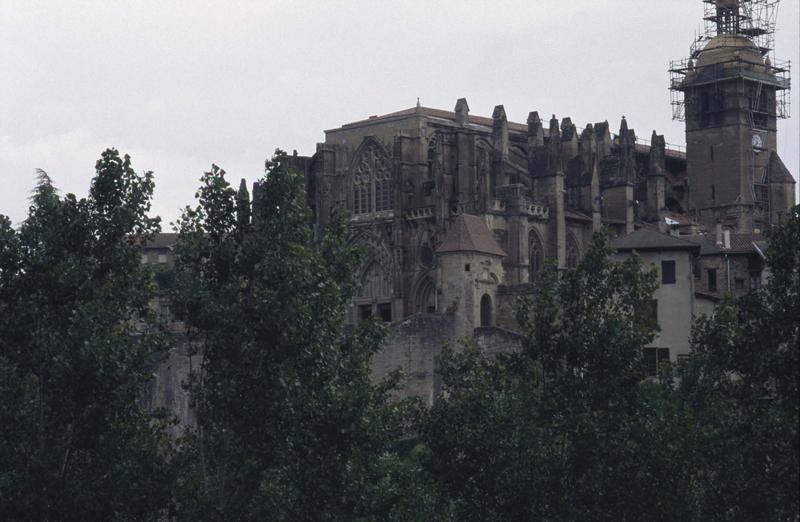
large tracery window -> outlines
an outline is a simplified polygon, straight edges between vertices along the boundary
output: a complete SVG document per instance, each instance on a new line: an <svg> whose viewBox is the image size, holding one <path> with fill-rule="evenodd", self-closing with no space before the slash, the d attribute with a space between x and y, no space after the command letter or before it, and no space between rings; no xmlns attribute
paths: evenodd
<svg viewBox="0 0 800 522"><path fill-rule="evenodd" d="M372 186L369 179L369 176L363 176L357 172L353 176L353 186L354 195L353 206L354 214L362 214L371 213L372 207Z"/></svg>
<svg viewBox="0 0 800 522"><path fill-rule="evenodd" d="M362 151L353 172L353 213L357 215L386 211L393 209L393 182L391 172L391 165L389 159L377 143L369 143Z"/></svg>
<svg viewBox="0 0 800 522"><path fill-rule="evenodd" d="M543 268L544 258L544 249L537 233L533 229L529 233L529 269L530 273L529 280L531 283L535 282L536 275Z"/></svg>

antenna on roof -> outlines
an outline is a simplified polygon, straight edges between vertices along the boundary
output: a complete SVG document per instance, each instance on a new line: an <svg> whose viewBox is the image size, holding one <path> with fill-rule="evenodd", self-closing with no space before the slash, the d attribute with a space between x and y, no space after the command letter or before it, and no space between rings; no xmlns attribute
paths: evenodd
<svg viewBox="0 0 800 522"><path fill-rule="evenodd" d="M416 107L419 108L421 107L420 103L420 99L421 98L417 97Z"/></svg>

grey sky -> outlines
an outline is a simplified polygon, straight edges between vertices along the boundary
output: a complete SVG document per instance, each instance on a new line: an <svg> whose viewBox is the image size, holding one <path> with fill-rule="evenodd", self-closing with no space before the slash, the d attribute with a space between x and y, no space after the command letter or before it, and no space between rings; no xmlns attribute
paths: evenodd
<svg viewBox="0 0 800 522"><path fill-rule="evenodd" d="M86 193L96 159L107 146L131 154L135 169L156 172L155 212L168 223L178 216L179 208L192 203L199 176L214 162L226 169L235 184L241 176L251 181L261 174L264 159L277 147L312 155L325 130L344 123L413 106L418 96L424 106L452 109L458 97L467 97L473 114L490 115L495 104L504 104L510 120L524 122L529 111L572 117L577 125L608 119L614 130L623 114L640 137L648 139L654 128L671 143L684 144L683 124L671 121L667 71L669 60L685 57L702 16L701 0L338 1L178 2L0 0L0 211L17 223L24 218L36 167L46 169L62 192ZM800 1L783 0L778 16L777 57L792 60L793 112L800 113ZM799 171L800 118L796 116L779 124L779 152L796 179Z"/></svg>

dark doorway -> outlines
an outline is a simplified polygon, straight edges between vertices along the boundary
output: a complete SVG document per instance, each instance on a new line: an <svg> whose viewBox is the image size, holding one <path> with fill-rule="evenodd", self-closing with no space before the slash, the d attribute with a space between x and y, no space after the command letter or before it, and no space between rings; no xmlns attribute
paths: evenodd
<svg viewBox="0 0 800 522"><path fill-rule="evenodd" d="M484 294L481 299L480 306L480 326L485 327L492 326L492 305L491 298L488 294Z"/></svg>

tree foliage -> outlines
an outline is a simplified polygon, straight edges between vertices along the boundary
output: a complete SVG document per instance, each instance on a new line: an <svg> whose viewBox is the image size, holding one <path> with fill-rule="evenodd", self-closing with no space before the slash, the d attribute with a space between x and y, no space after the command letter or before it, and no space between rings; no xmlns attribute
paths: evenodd
<svg viewBox="0 0 800 522"><path fill-rule="evenodd" d="M440 362L444 395L421 420L421 434L427 449L426 467L459 520L798 520L798 396L797 379L800 321L800 210L795 209L791 218L770 232L768 254L769 281L763 289L723 302L710 317L700 317L693 331L691 360L663 373L658 381L644 378L641 351L652 339L653 327L643 314L656 283L635 255L621 263L612 261L605 237L598 236L577 269L557 278L552 269L539 280L535 298L519 302L519 322L526 339L523 351L487 359L473 347L445 351Z"/></svg>
<svg viewBox="0 0 800 522"><path fill-rule="evenodd" d="M767 285L743 297L725 300L710 317L699 318L692 333L692 358L654 379L646 379L642 353L658 329L647 312L657 280L636 255L616 259L606 232L598 234L576 269L558 273L553 266L541 273L534 296L516 303L517 322L524 339L521 351L487 357L471 344L443 349L439 364L443 391L432 406L390 399L397 376L374 384L369 366L386 333L375 319L347 328L344 313L357 290L356 273L362 254L347 243L349 219L343 210L334 211L329 228L317 239L305 201L304 180L284 152L277 151L251 198L244 183L235 191L216 165L202 177L195 207L182 211L174 272L157 274L170 282L173 309L203 361L187 383L197 421L178 442L167 438L161 414L145 411L138 401L160 355L171 346L149 307L155 290L154 273L140 261L140 246L159 230L159 221L148 217L153 188L152 173L135 174L128 157L109 149L99 158L88 198L61 197L44 171L32 196L28 219L16 229L0 215L0 511L4 520L152 520L170 516L182 520L426 520L688 520L798 520L798 359L800 336L800 206L769 234Z"/></svg>
<svg viewBox="0 0 800 522"><path fill-rule="evenodd" d="M386 520L396 508L398 492L392 474L403 473L389 451L403 429L403 404L388 402L389 383L372 385L369 362L384 335L377 323L367 323L349 335L343 331L345 306L353 295L359 253L346 245L347 221L344 212L337 212L320 245L315 243L305 200L303 176L289 166L289 158L278 150L254 192L251 216L245 186L235 192L216 165L202 177L197 207L186 209L179 223L180 234L176 252L175 310L202 351L203 362L190 384L198 423L182 443L185 469L178 496L180 516L192 520Z"/></svg>
<svg viewBox="0 0 800 522"><path fill-rule="evenodd" d="M150 272L141 264L140 243L158 231L158 219L147 218L153 189L152 173L137 175L128 160L109 148L98 161L88 198L78 200L72 193L61 198L44 171L32 196L28 217L16 231L7 219L0 216L0 512L5 520L151 520L167 503L171 490L167 442L159 421L137 403L155 360L166 345L147 307L153 293Z"/></svg>
<svg viewBox="0 0 800 522"><path fill-rule="evenodd" d="M458 520L642 520L675 519L663 514L675 508L674 503L653 510L653 500L658 498L674 467L653 449L652 408L657 401L644 381L642 348L653 339L655 326L645 312L656 283L653 271L645 271L638 256L614 262L607 235L599 234L576 270L567 271L559 278L552 266L538 281L536 297L519 302L518 319L526 339L523 351L487 359L472 346L460 351L446 350L440 362L444 393L423 422L422 436L430 451L427 468L443 485L449 501L454 505Z"/></svg>
<svg viewBox="0 0 800 522"><path fill-rule="evenodd" d="M696 484L692 497L698 520L796 520L800 511L798 469L800 462L798 447L798 369L800 344L800 207L795 207L789 219L771 231L767 253L768 281L764 287L736 300L728 299L716 308L712 316L699 320L693 333L691 361L679 373L682 382L674 395L692 428L684 441L691 452L692 481Z"/></svg>

